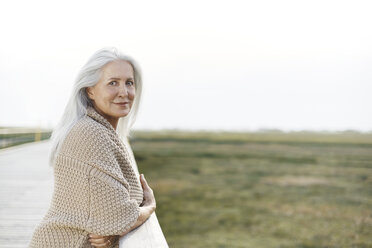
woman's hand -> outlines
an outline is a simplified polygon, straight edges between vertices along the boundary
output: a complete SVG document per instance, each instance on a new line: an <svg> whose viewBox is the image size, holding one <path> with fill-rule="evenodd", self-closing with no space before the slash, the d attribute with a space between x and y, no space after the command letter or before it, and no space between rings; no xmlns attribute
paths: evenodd
<svg viewBox="0 0 372 248"><path fill-rule="evenodd" d="M154 212L156 208L156 203L153 191L149 186L143 174L141 174L140 179L142 185L144 197L143 201L140 206L147 206L152 208Z"/></svg>
<svg viewBox="0 0 372 248"><path fill-rule="evenodd" d="M90 242L92 246L102 248L107 248L111 246L114 242L116 237L117 238L119 237L117 236L103 236L92 234L90 234L89 237L90 237L89 242Z"/></svg>

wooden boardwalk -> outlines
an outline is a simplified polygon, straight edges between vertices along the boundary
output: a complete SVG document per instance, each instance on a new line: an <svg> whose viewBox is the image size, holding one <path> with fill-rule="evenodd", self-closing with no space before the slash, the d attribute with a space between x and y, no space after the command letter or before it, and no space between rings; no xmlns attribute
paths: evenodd
<svg viewBox="0 0 372 248"><path fill-rule="evenodd" d="M52 169L47 163L50 145L50 140L25 144L0 150L0 248L27 247L34 229L47 211L52 196L53 188L53 173Z"/></svg>

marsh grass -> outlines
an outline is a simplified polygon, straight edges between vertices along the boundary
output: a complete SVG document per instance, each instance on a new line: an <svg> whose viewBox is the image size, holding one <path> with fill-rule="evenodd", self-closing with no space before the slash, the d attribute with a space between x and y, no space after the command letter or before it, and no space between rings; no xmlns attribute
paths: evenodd
<svg viewBox="0 0 372 248"><path fill-rule="evenodd" d="M339 134L281 133L197 133L175 132L136 132L131 142L140 171L145 174L150 185L154 190L158 206L156 211L161 225L170 247L284 247L308 248L315 247L372 247L372 134L344 133Z"/></svg>

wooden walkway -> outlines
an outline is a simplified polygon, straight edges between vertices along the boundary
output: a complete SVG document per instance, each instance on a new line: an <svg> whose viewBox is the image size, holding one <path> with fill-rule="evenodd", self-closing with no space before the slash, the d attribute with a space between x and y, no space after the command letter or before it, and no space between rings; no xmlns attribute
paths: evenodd
<svg viewBox="0 0 372 248"><path fill-rule="evenodd" d="M4 248L27 247L34 229L47 211L52 196L53 188L53 173L52 168L48 166L47 162L49 152L50 140L33 143L24 144L19 146L2 149L0 151L0 247Z"/></svg>

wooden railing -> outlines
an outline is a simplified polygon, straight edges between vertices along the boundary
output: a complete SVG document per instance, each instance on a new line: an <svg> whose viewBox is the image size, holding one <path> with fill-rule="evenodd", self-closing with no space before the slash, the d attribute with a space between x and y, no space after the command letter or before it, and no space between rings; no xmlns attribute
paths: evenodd
<svg viewBox="0 0 372 248"><path fill-rule="evenodd" d="M0 149L25 143L34 142L50 138L52 130L48 129L38 128L0 128Z"/></svg>

